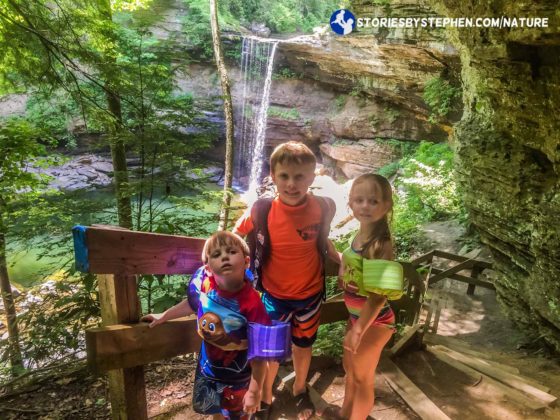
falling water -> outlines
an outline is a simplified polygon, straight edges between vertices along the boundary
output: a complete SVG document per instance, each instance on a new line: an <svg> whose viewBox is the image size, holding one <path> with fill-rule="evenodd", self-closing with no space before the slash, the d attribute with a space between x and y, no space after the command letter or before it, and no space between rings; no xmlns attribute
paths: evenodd
<svg viewBox="0 0 560 420"><path fill-rule="evenodd" d="M241 124L237 137L237 151L235 159L235 175L237 179L248 176L251 187L259 183L261 175L267 121L267 117L274 56L277 45L277 41L260 40L253 37L243 39L241 66L243 77L243 102Z"/></svg>

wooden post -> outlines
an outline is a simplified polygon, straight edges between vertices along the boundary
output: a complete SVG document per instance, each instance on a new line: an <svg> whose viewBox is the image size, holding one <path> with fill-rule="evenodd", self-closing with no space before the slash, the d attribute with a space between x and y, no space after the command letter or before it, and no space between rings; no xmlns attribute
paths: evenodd
<svg viewBox="0 0 560 420"><path fill-rule="evenodd" d="M485 269L476 265L471 269L471 273L470 277L474 279L478 279L479 274ZM467 290L467 295L474 295L476 285L472 283L469 283Z"/></svg>
<svg viewBox="0 0 560 420"><path fill-rule="evenodd" d="M104 326L122 323L137 323L140 317L140 304L137 293L136 276L108 275L98 275L98 282L102 320ZM141 420L148 419L143 366L112 370L108 372L108 380L113 420Z"/></svg>

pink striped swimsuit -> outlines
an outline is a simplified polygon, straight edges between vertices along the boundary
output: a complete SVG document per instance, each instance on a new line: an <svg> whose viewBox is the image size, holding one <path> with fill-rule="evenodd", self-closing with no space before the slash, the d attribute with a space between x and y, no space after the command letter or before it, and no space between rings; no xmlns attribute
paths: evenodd
<svg viewBox="0 0 560 420"><path fill-rule="evenodd" d="M361 286L362 280L362 260L361 251L352 249L352 244L355 237L350 240L350 246L344 250L342 256L345 270L343 276L343 281L348 284L351 280ZM367 297L365 296L345 291L344 296L345 304L350 314L350 320L353 325L359 317L362 309L367 301ZM379 313L376 319L369 325L381 325L391 329L395 329L395 314L387 301Z"/></svg>

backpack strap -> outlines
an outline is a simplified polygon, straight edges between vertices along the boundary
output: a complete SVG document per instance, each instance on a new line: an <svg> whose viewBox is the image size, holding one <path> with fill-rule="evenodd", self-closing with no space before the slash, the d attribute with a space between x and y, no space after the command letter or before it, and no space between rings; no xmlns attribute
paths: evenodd
<svg viewBox="0 0 560 420"><path fill-rule="evenodd" d="M253 229L248 236L248 242L250 250L251 262L250 268L254 276L254 283L257 290L263 291L262 280L262 267L268 257L270 250L270 239L268 229L268 217L272 204L273 198L261 198L255 202L251 209L251 220L253 225Z"/></svg>
<svg viewBox="0 0 560 420"><path fill-rule="evenodd" d="M247 238L250 250L251 258L251 270L254 276L254 283L257 290L264 291L262 284L262 268L270 253L270 238L268 228L268 217L272 204L273 198L261 198L255 202L251 210L251 217L253 229ZM328 237L330 230L330 226L335 212L336 206L333 200L327 197L317 196L313 196L319 203L321 210L321 218L319 235L317 239L317 246L318 252L322 259L323 295L323 300L326 300L325 261L327 257L328 247Z"/></svg>

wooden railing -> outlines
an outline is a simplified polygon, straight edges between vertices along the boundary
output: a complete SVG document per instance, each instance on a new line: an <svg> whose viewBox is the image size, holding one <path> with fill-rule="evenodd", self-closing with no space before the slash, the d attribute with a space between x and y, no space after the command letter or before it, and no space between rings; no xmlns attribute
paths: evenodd
<svg viewBox="0 0 560 420"><path fill-rule="evenodd" d="M137 288L137 275L150 274L154 275L191 274L201 265L201 255L204 239L132 231L110 226L98 226L86 227L78 226L73 229L76 266L80 271L98 274L98 280L102 322L102 327L87 329L86 334L87 358L89 367L96 373L107 372L113 418L120 419L147 419L147 408L143 366L151 362L178 355L198 351L201 340L196 332L196 316L172 320L152 329L145 323L139 323L141 312ZM417 319L421 307L423 295L429 283L415 270L445 253L434 251L410 263L403 263L407 289L402 299L391 303L401 323L413 324ZM348 313L343 301L339 298L326 301L321 312L321 324L329 323L347 319ZM453 270L439 271L432 269L434 283L445 276L465 281ZM326 265L326 275L336 275L339 267L331 262ZM483 267L469 260L462 268ZM485 282L474 282L470 279L469 284L487 286Z"/></svg>

